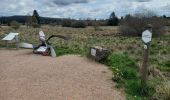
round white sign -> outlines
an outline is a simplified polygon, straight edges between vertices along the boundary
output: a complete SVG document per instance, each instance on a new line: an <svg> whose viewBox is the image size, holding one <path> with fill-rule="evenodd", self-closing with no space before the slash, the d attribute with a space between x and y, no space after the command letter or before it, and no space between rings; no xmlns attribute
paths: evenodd
<svg viewBox="0 0 170 100"><path fill-rule="evenodd" d="M152 34L149 30L145 30L142 34L142 39L144 42L145 43L149 43L150 42L152 38Z"/></svg>

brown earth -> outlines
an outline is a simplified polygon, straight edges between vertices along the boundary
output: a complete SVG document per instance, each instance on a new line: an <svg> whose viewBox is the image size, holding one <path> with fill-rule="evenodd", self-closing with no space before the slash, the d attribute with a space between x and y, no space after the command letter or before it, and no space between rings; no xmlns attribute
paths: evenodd
<svg viewBox="0 0 170 100"><path fill-rule="evenodd" d="M105 66L91 61L85 58L75 55L71 55L63 56L55 58L32 54L32 50L0 50L0 100L125 100L125 97L123 93L119 91L114 87L115 83L111 80L112 74L110 70Z"/></svg>

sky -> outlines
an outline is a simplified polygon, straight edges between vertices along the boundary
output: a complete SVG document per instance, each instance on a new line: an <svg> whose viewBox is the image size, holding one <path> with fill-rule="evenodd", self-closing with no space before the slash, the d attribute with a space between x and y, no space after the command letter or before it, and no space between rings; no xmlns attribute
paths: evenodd
<svg viewBox="0 0 170 100"><path fill-rule="evenodd" d="M63 18L74 18L79 19L90 18L95 19L93 18L100 19L104 19L109 18L110 14L114 11L117 16L120 17L129 14L141 13L142 12L151 11L158 15L163 15L170 16L170 0L0 0L0 16L4 16L21 15L32 15L33 10L35 9L38 11L39 15L44 17Z"/></svg>

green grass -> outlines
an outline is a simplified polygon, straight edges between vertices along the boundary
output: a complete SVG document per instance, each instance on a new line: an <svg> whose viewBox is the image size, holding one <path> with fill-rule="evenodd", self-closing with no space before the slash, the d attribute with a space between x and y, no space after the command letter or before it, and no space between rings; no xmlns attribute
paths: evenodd
<svg viewBox="0 0 170 100"><path fill-rule="evenodd" d="M137 67L134 60L128 59L130 58L126 55L122 54L111 54L108 59L107 64L107 65L112 67L110 67L113 71L114 69L115 68L121 71L122 75L122 78L127 79L136 79L137 77Z"/></svg>
<svg viewBox="0 0 170 100"><path fill-rule="evenodd" d="M148 100L154 93L155 92L154 85L150 84L151 83L144 84L140 81L138 68L136 63L135 60L134 60L127 55L122 53L114 53L110 55L105 63L107 64L112 71L113 73L113 80L119 84L115 87L121 88L125 88L124 89L127 94L127 98L130 100Z"/></svg>
<svg viewBox="0 0 170 100"><path fill-rule="evenodd" d="M159 67L156 67L162 71L166 71L169 72L170 70L170 60L165 60L167 61L162 61L164 62L159 63Z"/></svg>
<svg viewBox="0 0 170 100"><path fill-rule="evenodd" d="M77 50L66 47L57 47L59 48L55 48L56 55L59 56L71 54L80 54L79 50L77 48Z"/></svg>

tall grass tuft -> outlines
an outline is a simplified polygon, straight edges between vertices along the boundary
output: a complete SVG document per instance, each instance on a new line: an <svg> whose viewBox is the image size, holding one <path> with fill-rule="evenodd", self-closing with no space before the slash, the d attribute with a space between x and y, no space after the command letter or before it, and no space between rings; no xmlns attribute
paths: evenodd
<svg viewBox="0 0 170 100"><path fill-rule="evenodd" d="M156 90L155 97L156 98L160 100L170 100L170 82L164 82L164 83L158 86Z"/></svg>

